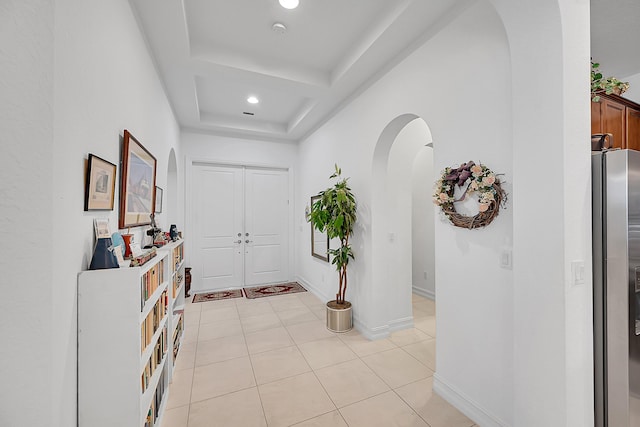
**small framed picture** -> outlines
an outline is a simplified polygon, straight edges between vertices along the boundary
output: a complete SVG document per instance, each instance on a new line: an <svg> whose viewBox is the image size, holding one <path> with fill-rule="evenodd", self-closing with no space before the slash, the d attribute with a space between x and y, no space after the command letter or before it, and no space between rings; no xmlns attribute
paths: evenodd
<svg viewBox="0 0 640 427"><path fill-rule="evenodd" d="M155 207L154 212L157 213L161 213L162 211L163 191L163 189L157 186L155 188Z"/></svg>
<svg viewBox="0 0 640 427"><path fill-rule="evenodd" d="M105 238L109 238L112 236L111 235L109 227L109 220L105 218L106 219L100 219L96 218L95 220L94 218L94 226L96 235L96 239Z"/></svg>
<svg viewBox="0 0 640 427"><path fill-rule="evenodd" d="M85 198L84 211L97 210L113 210L114 206L114 199L116 175L116 165L109 162L93 154L89 154L85 186Z"/></svg>

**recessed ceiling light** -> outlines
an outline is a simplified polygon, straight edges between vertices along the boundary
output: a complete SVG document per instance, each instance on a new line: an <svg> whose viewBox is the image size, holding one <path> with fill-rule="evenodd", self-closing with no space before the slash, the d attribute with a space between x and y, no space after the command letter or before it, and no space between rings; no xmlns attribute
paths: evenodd
<svg viewBox="0 0 640 427"><path fill-rule="evenodd" d="M279 0L280 5L285 8L288 9L295 9L299 4L299 0Z"/></svg>
<svg viewBox="0 0 640 427"><path fill-rule="evenodd" d="M286 26L284 24L277 22L273 24L272 29L275 33L280 34L284 34L287 30Z"/></svg>
<svg viewBox="0 0 640 427"><path fill-rule="evenodd" d="M258 98L254 96L250 96L247 100L247 102L251 104L255 104L259 103L259 102Z"/></svg>

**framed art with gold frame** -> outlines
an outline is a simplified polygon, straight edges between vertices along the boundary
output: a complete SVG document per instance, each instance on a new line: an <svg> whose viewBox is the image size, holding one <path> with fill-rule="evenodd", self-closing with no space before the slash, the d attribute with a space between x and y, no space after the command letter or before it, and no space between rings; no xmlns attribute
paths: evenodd
<svg viewBox="0 0 640 427"><path fill-rule="evenodd" d="M155 158L128 130L124 130L121 181L119 225L120 230L129 227L147 225L151 223L150 215L154 212L155 204L155 187L157 162Z"/></svg>

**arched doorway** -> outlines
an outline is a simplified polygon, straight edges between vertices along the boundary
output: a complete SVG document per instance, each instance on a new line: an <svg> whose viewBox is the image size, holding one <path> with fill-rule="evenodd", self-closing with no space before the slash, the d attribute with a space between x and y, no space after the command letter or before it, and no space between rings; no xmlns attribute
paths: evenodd
<svg viewBox="0 0 640 427"><path fill-rule="evenodd" d="M414 286L414 275L412 267L414 263L414 241L418 250L417 258L431 256L431 260L417 263L422 272L418 277L423 277L433 274L433 250L427 252L426 247L429 239L433 245L433 212L430 228L426 217L424 221L431 234L430 238L422 233L418 237L414 230L412 218L421 214L413 211L414 199L419 203L420 211L433 211L432 206L425 205L426 199L430 199L431 182L417 183L423 176L421 168L429 161L433 170L433 150L424 146L432 142L431 132L425 121L415 114L404 114L394 119L385 127L376 145L373 164L372 223L373 276L377 287L388 297L377 303L385 305L376 308L386 313L389 332L413 327L413 317L412 294ZM426 290L424 281L419 282L420 287ZM431 274L426 269L426 264L431 266ZM431 297L436 296L434 289Z"/></svg>
<svg viewBox="0 0 640 427"><path fill-rule="evenodd" d="M174 148L170 150L167 169L167 187L164 198L166 199L165 204L166 208L165 221L166 221L165 228L168 229L169 225L178 223L178 191L177 168L177 162Z"/></svg>

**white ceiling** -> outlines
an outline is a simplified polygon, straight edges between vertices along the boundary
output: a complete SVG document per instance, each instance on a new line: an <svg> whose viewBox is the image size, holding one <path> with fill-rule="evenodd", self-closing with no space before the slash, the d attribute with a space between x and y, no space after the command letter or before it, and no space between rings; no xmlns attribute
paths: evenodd
<svg viewBox="0 0 640 427"><path fill-rule="evenodd" d="M606 76L613 76L623 79L640 72L640 0L591 0L591 52L593 60L601 64L600 68Z"/></svg>
<svg viewBox="0 0 640 427"><path fill-rule="evenodd" d="M474 0L302 0L296 10L285 10L274 0L130 0L153 55L171 104L182 128L223 135L276 140L298 141L315 130L351 99L422 43L436 34ZM592 55L605 74L623 78L640 72L640 0L591 0ZM272 31L271 27L278 21L289 29L283 35ZM254 106L245 101L249 95L256 95L261 102Z"/></svg>
<svg viewBox="0 0 640 427"><path fill-rule="evenodd" d="M182 128L224 135L280 140L297 141L312 132L349 100L428 38L433 36L465 8L472 0L300 0L300 6L294 10L286 10L279 5L277 0L130 0L154 57L170 101ZM284 24L288 30L283 34L274 33L271 26L277 22ZM261 99L258 105L247 104L246 100L251 94Z"/></svg>

